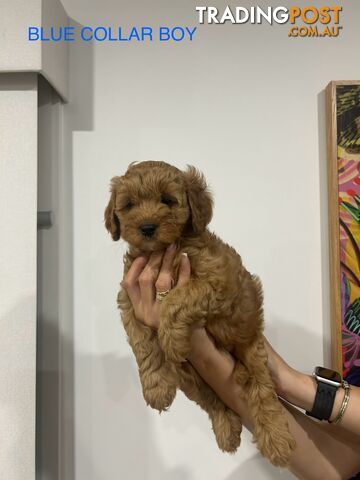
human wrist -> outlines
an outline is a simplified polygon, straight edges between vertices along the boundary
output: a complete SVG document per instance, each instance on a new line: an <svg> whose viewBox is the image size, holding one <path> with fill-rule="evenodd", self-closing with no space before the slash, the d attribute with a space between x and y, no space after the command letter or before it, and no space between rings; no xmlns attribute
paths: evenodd
<svg viewBox="0 0 360 480"><path fill-rule="evenodd" d="M306 383L306 377L286 363L282 357L276 352L264 336L264 342L268 357L268 366L275 388L277 395L290 403L297 405L302 400L298 397L302 395L299 391L299 385Z"/></svg>
<svg viewBox="0 0 360 480"><path fill-rule="evenodd" d="M344 386L343 386L337 390L334 400L334 403L331 415L329 419L330 424L331 423L337 423L339 414L339 412L341 417L340 421L346 410L345 408L341 415L340 411L342 407L342 406L344 399L346 404L345 394L346 392ZM335 418L337 420L334 422Z"/></svg>
<svg viewBox="0 0 360 480"><path fill-rule="evenodd" d="M198 364L199 362L206 363L210 357L211 352L215 347L212 341L206 331L204 327L198 327L193 330L190 340L190 351L187 358L192 364Z"/></svg>
<svg viewBox="0 0 360 480"><path fill-rule="evenodd" d="M309 415L320 420L326 420L330 423L338 424L342 419L348 406L350 395L350 386L341 376L338 372L324 367L316 367L313 374L310 378L315 386L315 394L313 402L308 403L305 407L307 415Z"/></svg>
<svg viewBox="0 0 360 480"><path fill-rule="evenodd" d="M278 394L290 403L304 410L311 411L313 406L316 394L316 382L312 376L302 373L290 367L289 368L286 373L285 380L282 387L283 389L282 395Z"/></svg>

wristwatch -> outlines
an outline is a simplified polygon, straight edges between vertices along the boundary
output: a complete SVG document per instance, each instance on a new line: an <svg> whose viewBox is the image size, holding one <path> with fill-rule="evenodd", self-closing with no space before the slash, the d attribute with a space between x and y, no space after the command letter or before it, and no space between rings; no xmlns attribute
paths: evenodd
<svg viewBox="0 0 360 480"><path fill-rule="evenodd" d="M314 371L313 376L315 377L317 384L317 389L314 403L311 411L306 411L306 414L320 420L329 420L332 413L337 390L342 386L343 382L342 376L338 372L323 367L317 366Z"/></svg>

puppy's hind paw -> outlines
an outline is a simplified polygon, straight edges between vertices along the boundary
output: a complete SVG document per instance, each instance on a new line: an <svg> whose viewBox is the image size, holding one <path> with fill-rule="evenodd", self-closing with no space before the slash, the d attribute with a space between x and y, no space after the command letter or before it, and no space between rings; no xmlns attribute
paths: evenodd
<svg viewBox="0 0 360 480"><path fill-rule="evenodd" d="M241 442L241 437L242 425L240 417L233 412L229 409L222 412L218 412L212 415L213 430L215 434L216 440L219 448L224 452L231 453L235 453Z"/></svg>
<svg viewBox="0 0 360 480"><path fill-rule="evenodd" d="M172 386L157 386L159 387L149 389L147 390L143 389L143 395L146 402L150 407L160 412L165 411L169 408L173 401L176 395L176 387Z"/></svg>

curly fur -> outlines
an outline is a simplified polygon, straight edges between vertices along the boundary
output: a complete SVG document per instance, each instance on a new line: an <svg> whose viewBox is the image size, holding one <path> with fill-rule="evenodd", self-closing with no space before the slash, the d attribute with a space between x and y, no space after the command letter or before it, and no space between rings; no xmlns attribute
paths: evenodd
<svg viewBox="0 0 360 480"><path fill-rule="evenodd" d="M254 421L254 437L261 453L277 466L287 466L295 443L289 431L282 407L278 400L267 365L267 356L262 338L263 326L263 299L261 281L246 270L240 257L235 250L206 228L212 217L212 199L203 175L190 165L185 173L163 162L148 161L130 165L124 176L113 178L111 184L111 198L105 212L105 225L115 241L121 237L129 243L129 249L124 259L126 273L134 259L140 254L164 249L170 244L176 242L179 248L174 267L178 268L181 252L187 252L191 263L192 276L187 285L170 291L162 303L160 327L158 333L136 320L131 303L125 290L119 290L118 302L128 339L136 358L145 401L152 407L160 411L166 410L172 403L178 388L205 410L210 417L218 445L222 451L234 452L239 445L242 426L240 417L229 409L186 360L190 347L191 331L197 326L205 326L218 345L232 353L237 360L235 374L249 405ZM138 229L143 222L151 222L158 225L155 236L146 239ZM164 195L167 200L168 204L162 202Z"/></svg>

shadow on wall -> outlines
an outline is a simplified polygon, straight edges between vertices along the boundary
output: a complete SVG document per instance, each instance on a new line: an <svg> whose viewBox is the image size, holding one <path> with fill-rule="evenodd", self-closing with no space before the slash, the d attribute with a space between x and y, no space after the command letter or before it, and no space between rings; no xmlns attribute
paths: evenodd
<svg viewBox="0 0 360 480"><path fill-rule="evenodd" d="M75 410L74 361L74 309L73 294L74 276L73 239L74 232L73 209L73 137L75 131L92 131L94 122L93 117L94 61L93 43L73 42L69 44L69 103L63 106L63 146L62 159L61 202L63 209L61 217L60 260L61 264L60 281L60 302L61 306L60 315L60 331L56 334L60 335L60 380L61 408L60 413L59 480L66 479L75 480ZM69 24L77 30L83 26L70 17Z"/></svg>
<svg viewBox="0 0 360 480"><path fill-rule="evenodd" d="M39 125L46 133L46 137L39 137L39 193L40 207L55 211L55 223L52 229L38 233L38 286L38 332L37 421L37 478L53 480L75 480L75 429L74 340L73 264L73 235L74 231L73 212L73 135L75 131L93 130L93 43L75 42L69 44L69 103L61 106L57 116L50 107L53 100L50 93L46 94L47 89L51 90L44 80L39 77ZM77 28L82 28L76 21L69 19L69 24Z"/></svg>
<svg viewBox="0 0 360 480"><path fill-rule="evenodd" d="M77 454L82 466L82 475L91 480L121 478L130 478L134 480L146 479L193 480L192 473L182 466L171 468L165 466L152 425L151 415L156 412L150 412L142 397L136 366L133 357L118 357L113 354L98 356L83 356L77 357L77 371L81 372L82 382L82 390L91 393L85 398L81 399L82 410L80 416L81 425L77 430ZM86 452L82 448L83 440L89 461L86 466L85 459L80 457ZM92 451L89 451L89 435L91 435L91 447ZM178 464L182 463L179 457Z"/></svg>
<svg viewBox="0 0 360 480"><path fill-rule="evenodd" d="M141 480L156 478L163 480L195 480L189 471L184 467L167 468L164 464L151 424L151 417L142 397L135 360L132 356L122 358L112 354L98 356L81 354L77 351L75 360L78 376L77 383L80 387L76 398L76 418L74 412L67 412L63 421L71 421L71 431L74 431L74 425L76 420L76 451L70 452L74 461L73 466L73 477L65 477L72 480L77 479L76 462L81 463L81 477L90 480L110 480L118 478ZM57 478L52 465L44 462L42 471L36 473L49 480ZM73 344L64 337L59 337L64 352L72 352ZM49 337L55 337L60 334L50 323L47 330ZM53 378L47 380L49 385L57 381L57 372L52 372ZM14 461L18 459L17 453L14 449ZM62 426L69 431L70 424Z"/></svg>

